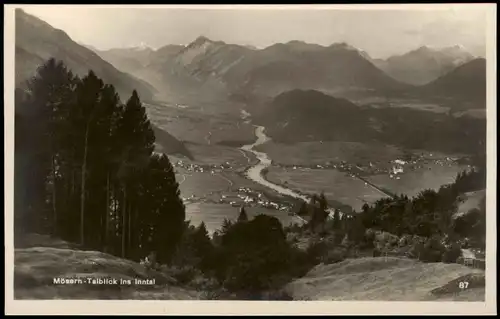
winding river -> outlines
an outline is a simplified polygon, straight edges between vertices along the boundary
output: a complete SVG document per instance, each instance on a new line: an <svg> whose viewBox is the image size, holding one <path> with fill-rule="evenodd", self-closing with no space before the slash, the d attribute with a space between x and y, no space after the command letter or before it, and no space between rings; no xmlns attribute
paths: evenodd
<svg viewBox="0 0 500 319"><path fill-rule="evenodd" d="M245 177L255 182L273 190L283 195L309 202L310 197L306 196L277 184L275 184L265 179L262 173L263 170L271 166L272 162L266 153L260 152L254 149L256 147L270 141L270 138L264 133L265 127L254 125L257 139L253 144L243 145L240 149L244 151L253 153L259 161L257 164L249 168L245 173ZM328 211L331 217L333 215L334 211L331 207ZM297 215L294 215L303 222L307 222L304 219ZM342 216L344 212L339 211L340 215Z"/></svg>
<svg viewBox="0 0 500 319"><path fill-rule="evenodd" d="M309 198L282 186L272 183L265 179L262 173L263 170L271 165L271 161L266 153L260 152L253 149L257 146L265 143L271 139L264 133L265 128L261 126L256 126L255 133L257 140L252 144L246 145L241 147L242 151L247 151L255 154L259 161L260 162L248 169L245 174L247 178L253 181L271 189L283 195L286 195L294 198L301 199L305 201L309 201Z"/></svg>
<svg viewBox="0 0 500 319"><path fill-rule="evenodd" d="M270 182L264 178L262 171L270 166L272 162L269 158L267 154L262 152L256 151L254 148L265 143L271 139L264 133L265 127L253 125L256 127L255 132L257 139L254 143L242 146L241 150L253 153L259 161L257 164L251 167L245 172L245 176L249 179L255 182L273 190L280 194L303 200L307 202L311 199L306 196L300 194L292 190ZM294 216L302 222L307 222L301 217L297 215Z"/></svg>

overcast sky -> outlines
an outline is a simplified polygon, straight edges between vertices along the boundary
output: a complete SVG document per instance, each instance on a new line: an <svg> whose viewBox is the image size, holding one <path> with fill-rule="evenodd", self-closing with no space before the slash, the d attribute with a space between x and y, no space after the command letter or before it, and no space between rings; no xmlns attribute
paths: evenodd
<svg viewBox="0 0 500 319"><path fill-rule="evenodd" d="M327 45L337 42L346 42L369 53L372 57L381 58L396 54L400 54L424 45L439 47L461 44L472 53L479 55L484 54L485 38L485 13L483 7L436 7L432 10L294 10L279 9L269 10L251 10L191 9L167 8L157 9L134 7L122 8L46 5L48 6L21 6L25 11L38 17L55 27L63 30L75 41L93 46L99 49L136 46L142 43L155 48L168 44L187 44L202 34L213 40L221 40L225 42L263 47L276 43L297 40Z"/></svg>

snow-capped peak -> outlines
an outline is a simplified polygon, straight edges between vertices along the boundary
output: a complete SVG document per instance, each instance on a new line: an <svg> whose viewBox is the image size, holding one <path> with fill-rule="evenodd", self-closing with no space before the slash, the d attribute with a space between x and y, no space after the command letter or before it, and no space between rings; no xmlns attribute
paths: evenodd
<svg viewBox="0 0 500 319"><path fill-rule="evenodd" d="M142 42L138 45L131 48L138 51L150 50L154 50L144 42Z"/></svg>

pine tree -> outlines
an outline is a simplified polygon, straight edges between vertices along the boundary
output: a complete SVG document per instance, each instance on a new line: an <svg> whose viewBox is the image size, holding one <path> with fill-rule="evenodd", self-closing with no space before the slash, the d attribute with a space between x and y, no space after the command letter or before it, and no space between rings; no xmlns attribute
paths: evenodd
<svg viewBox="0 0 500 319"><path fill-rule="evenodd" d="M240 212L238 217L237 222L244 222L248 221L248 217L244 207L243 206L240 208Z"/></svg>
<svg viewBox="0 0 500 319"><path fill-rule="evenodd" d="M175 179L175 173L167 155L152 155L143 184L142 196L140 198L140 205L141 209L140 224L142 228L139 232L143 234L150 232L151 243L141 242L144 246L148 245L153 250L157 252L158 260L162 262L168 262L172 256L181 240L185 227L185 207L180 196L180 192L178 188L178 184Z"/></svg>
<svg viewBox="0 0 500 319"><path fill-rule="evenodd" d="M23 162L27 164L24 168L28 170L24 176L29 179L19 180L18 183L23 184L29 193L25 198L27 202L21 206L25 213L39 220L32 223L40 225L47 223L51 223L51 233L58 233L61 203L59 199L58 191L61 187L62 173L61 169L64 152L63 147L65 122L74 102L72 96L75 80L71 72L67 70L63 63L51 59L37 69L37 75L28 82L26 91L17 90L16 99L16 107L17 121L23 121L17 133L23 136L21 144L17 143L18 148L23 150ZM39 219L34 215L38 215Z"/></svg>
<svg viewBox="0 0 500 319"><path fill-rule="evenodd" d="M85 245L85 223L86 225L85 207L87 199L86 196L88 191L86 187L88 172L88 162L89 150L91 147L90 141L90 136L95 125L96 117L99 110L100 94L104 84L101 79L98 78L93 71L90 71L87 76L83 78L77 89L77 102L79 109L79 128L82 135L81 138L82 157L81 162L81 169L80 208L80 244Z"/></svg>
<svg viewBox="0 0 500 319"><path fill-rule="evenodd" d="M204 258L210 251L212 247L211 241L207 230L204 222L202 222L196 230L193 235L193 247L197 256Z"/></svg>
<svg viewBox="0 0 500 319"><path fill-rule="evenodd" d="M117 142L120 148L121 154L121 162L118 171L118 177L120 181L122 191L121 208L121 249L122 257L127 256L126 247L131 245L132 229L132 221L136 219L138 206L133 203L138 200L134 194L138 193L137 185L140 178L141 173L147 166L154 147L155 135L144 108L135 89L127 102L121 117L117 124Z"/></svg>
<svg viewBox="0 0 500 319"><path fill-rule="evenodd" d="M221 236L222 236L227 233L229 229L233 226L233 224L229 219L225 218L224 219L222 223L221 232L220 230Z"/></svg>
<svg viewBox="0 0 500 319"><path fill-rule="evenodd" d="M73 76L62 63L51 59L39 68L37 76L28 83L26 91L16 89L16 181L15 185L16 229L24 230L22 225L37 226L26 231L46 231L71 241L78 241L86 246L107 250L131 258L158 251L158 261L168 261L181 239L185 228L185 208L182 202L174 170L167 156L152 155L155 137L144 108L135 90L125 106L121 105L113 85L106 85L91 71L82 79Z"/></svg>

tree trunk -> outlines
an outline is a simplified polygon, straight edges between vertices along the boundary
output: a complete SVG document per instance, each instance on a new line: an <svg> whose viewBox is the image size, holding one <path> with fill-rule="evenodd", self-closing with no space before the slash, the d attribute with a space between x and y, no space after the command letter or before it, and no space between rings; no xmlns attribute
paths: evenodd
<svg viewBox="0 0 500 319"><path fill-rule="evenodd" d="M109 239L109 228L110 208L110 172L108 171L107 175L106 196L106 208L105 213L106 215L104 219L105 220L104 231L104 236L103 241L104 251L107 252L109 251L108 243Z"/></svg>
<svg viewBox="0 0 500 319"><path fill-rule="evenodd" d="M81 189L81 193L80 214L80 241L81 245L84 245L84 233L85 227L84 229L85 209L85 193L86 171L87 159L88 145L88 141L89 125L87 125L86 130L85 136L84 151L82 167L82 174Z"/></svg>
<svg viewBox="0 0 500 319"><path fill-rule="evenodd" d="M128 217L128 248L129 256L127 257L131 257L131 254L133 250L132 247L132 211L133 213L132 204L129 208Z"/></svg>
<svg viewBox="0 0 500 319"><path fill-rule="evenodd" d="M53 185L52 196L53 216L53 224L54 230L53 228L54 235L58 236L58 221L56 197L56 174L55 169L54 158L52 158L52 177Z"/></svg>
<svg viewBox="0 0 500 319"><path fill-rule="evenodd" d="M121 234L122 238L121 237L122 243L122 247L121 251L122 255L122 258L125 258L125 254L126 236L126 221L127 209L126 211L127 206L126 203L127 205L126 199L127 201L127 188L125 184L124 189L123 203L122 212L122 230Z"/></svg>

